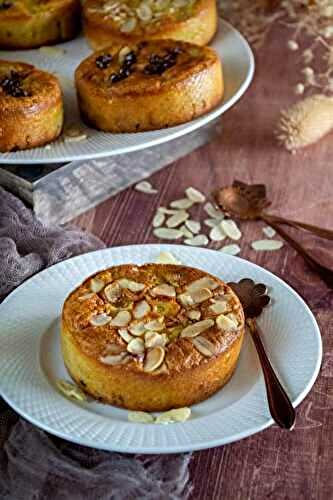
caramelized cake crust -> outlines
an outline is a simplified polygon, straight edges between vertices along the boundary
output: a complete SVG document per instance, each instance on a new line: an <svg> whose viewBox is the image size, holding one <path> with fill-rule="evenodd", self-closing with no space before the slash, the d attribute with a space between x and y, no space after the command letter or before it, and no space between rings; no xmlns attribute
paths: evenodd
<svg viewBox="0 0 333 500"><path fill-rule="evenodd" d="M207 398L223 386L231 377L236 365L244 334L244 314L239 300L232 290L223 281L200 270L183 266L155 264L149 264L142 266L128 265L116 266L100 272L84 281L66 300L63 308L61 342L65 364L72 377L85 391L101 401L130 409L148 411L160 411L191 405Z"/></svg>

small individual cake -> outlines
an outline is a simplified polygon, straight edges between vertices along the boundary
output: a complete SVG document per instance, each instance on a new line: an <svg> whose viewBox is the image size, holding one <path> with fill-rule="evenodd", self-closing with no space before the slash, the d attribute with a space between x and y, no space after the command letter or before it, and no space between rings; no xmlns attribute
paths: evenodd
<svg viewBox="0 0 333 500"><path fill-rule="evenodd" d="M27 149L46 144L57 138L61 134L63 123L63 108L62 93L59 82L56 77L31 65L18 62L12 62L0 60L0 152L7 152L15 150Z"/></svg>
<svg viewBox="0 0 333 500"><path fill-rule="evenodd" d="M79 30L80 26L80 0L0 0L0 48L5 49L27 49L39 47L45 45L58 43L69 40L75 37Z"/></svg>
<svg viewBox="0 0 333 500"><path fill-rule="evenodd" d="M110 47L97 52L85 59L76 70L75 77L79 106L84 120L93 127L106 132L136 132L164 128L183 123L203 114L219 103L223 94L223 81L221 63L219 58L213 49L171 40L156 40L122 47Z"/></svg>
<svg viewBox="0 0 333 500"><path fill-rule="evenodd" d="M83 10L84 30L88 40L94 49L100 49L115 44L127 44L136 43L142 39L160 39L165 38L179 40L194 43L200 45L206 45L215 34L217 26L217 15L216 0L87 0L84 4Z"/></svg>
<svg viewBox="0 0 333 500"><path fill-rule="evenodd" d="M129 265L116 266L100 272L87 279L68 296L63 307L61 337L62 351L65 364L71 376L84 391L100 401L129 409L147 411L162 411L174 408L188 406L206 399L226 384L234 372L240 351L244 333L244 315L239 299L228 285L219 279L200 270L178 265L148 264L143 266Z"/></svg>

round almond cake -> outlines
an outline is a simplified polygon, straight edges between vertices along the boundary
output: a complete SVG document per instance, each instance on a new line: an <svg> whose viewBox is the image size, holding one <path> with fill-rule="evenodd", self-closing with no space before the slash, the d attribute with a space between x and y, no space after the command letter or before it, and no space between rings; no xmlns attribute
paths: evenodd
<svg viewBox="0 0 333 500"><path fill-rule="evenodd" d="M80 110L84 120L94 128L107 132L119 133L124 132L137 132L164 128L186 122L207 112L219 103L223 94L223 81L221 63L219 58L213 49L171 40L153 40L125 46L112 46L92 54L79 65L75 72L75 79Z"/></svg>
<svg viewBox="0 0 333 500"><path fill-rule="evenodd" d="M0 152L4 152L27 149L46 144L57 138L61 134L63 123L63 104L61 87L56 77L49 73L39 70L30 64L0 60Z"/></svg>
<svg viewBox="0 0 333 500"><path fill-rule="evenodd" d="M64 362L71 376L84 391L100 401L133 410L160 411L192 405L206 399L227 383L234 372L242 344L244 332L244 315L239 299L228 285L219 279L198 269L177 265L150 264L139 266L129 264L109 268L88 278L68 296L63 307L61 341Z"/></svg>
<svg viewBox="0 0 333 500"><path fill-rule="evenodd" d="M69 40L75 37L80 28L80 0L0 0L0 48L5 49L28 49L35 48L45 45L58 43Z"/></svg>
<svg viewBox="0 0 333 500"><path fill-rule="evenodd" d="M136 43L143 39L159 39L166 38L190 42L200 45L206 45L213 37L217 28L217 13L216 0L86 0L83 7L84 30L89 42L94 49L100 49L115 44L121 44Z"/></svg>

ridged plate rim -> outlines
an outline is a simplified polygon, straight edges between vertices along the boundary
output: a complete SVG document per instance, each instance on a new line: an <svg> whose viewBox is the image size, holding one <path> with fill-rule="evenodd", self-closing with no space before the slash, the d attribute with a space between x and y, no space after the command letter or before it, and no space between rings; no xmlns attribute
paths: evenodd
<svg viewBox="0 0 333 500"><path fill-rule="evenodd" d="M281 369L287 390L295 407L305 398L317 378L322 358L322 344L319 328L313 314L300 296L288 285L272 273L251 262L212 250L174 245L151 245L147 244L116 247L89 253L66 260L43 271L28 280L10 294L0 306L0 336L2 348L0 354L0 392L5 401L19 414L35 425L55 435L79 444L102 449L128 453L172 453L204 449L222 445L245 438L270 426L273 422L269 414L262 374L247 394L229 406L211 414L182 423L165 426L134 424L95 414L66 399L55 390L45 376L39 364L41 335L59 314L67 292L95 270L114 264L129 262L141 263L150 261L162 250L170 251L185 264L201 267L222 277L227 273L227 279L239 279L245 275L272 286L273 306L277 309L286 296L294 312L269 310L263 323L274 313L277 321L296 321L305 337L293 337L291 342L299 342L299 352L287 352L294 366L280 366L286 361L278 358L283 356L275 349L271 354ZM282 345L291 338L284 330L276 340ZM31 307L35 308L36 324L29 324L29 311L32 318ZM264 340L269 353L273 339L264 334ZM302 360L306 362L306 374L301 374ZM224 273L216 272L218 267L225 268ZM50 311L41 311L41 307L49 307ZM21 352L26 343L28 352ZM50 282L58 289L50 287ZM29 379L34 383L27 385ZM29 302L32 293L33 301Z"/></svg>
<svg viewBox="0 0 333 500"><path fill-rule="evenodd" d="M220 20L218 32L211 45L217 50L223 61L225 77L226 94L221 104L206 114L185 124L156 131L131 134L108 134L84 127L88 134L88 139L80 142L65 143L60 139L51 144L50 149L43 147L23 151L0 153L0 164L19 164L58 163L99 158L132 152L155 146L180 137L204 126L224 113L238 101L247 90L253 78L255 66L254 58L251 48L243 36L226 21ZM91 53L84 38L82 36L72 41L55 46L68 51L64 56L48 57L42 54L39 50L17 51L0 51L0 58L5 59L26 61L41 68L60 75L66 79L72 79L74 70L81 60ZM74 116L79 121L75 96L73 85L65 86L65 110L68 116ZM228 88L233 85L230 75L233 71L228 60L230 56L237 69L243 76L235 89L228 93ZM67 53L71 54L67 59Z"/></svg>

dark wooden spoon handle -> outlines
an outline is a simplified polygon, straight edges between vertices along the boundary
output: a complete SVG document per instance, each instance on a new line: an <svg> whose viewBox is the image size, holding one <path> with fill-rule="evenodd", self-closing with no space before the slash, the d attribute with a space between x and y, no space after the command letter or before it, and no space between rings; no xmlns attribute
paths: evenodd
<svg viewBox="0 0 333 500"><path fill-rule="evenodd" d="M261 339L258 330L255 320L248 318L246 322L248 326L257 351L263 372L265 381L268 401L270 412L275 422L282 428L290 430L294 427L295 419L295 411L289 398L278 379L267 356Z"/></svg>
<svg viewBox="0 0 333 500"><path fill-rule="evenodd" d="M293 238L276 223L267 218L263 215L261 219L268 223L299 253L300 253L312 269L317 272L330 289L333 289L333 270L325 266L319 262L298 242Z"/></svg>
<svg viewBox="0 0 333 500"><path fill-rule="evenodd" d="M300 228L308 231L318 236L329 240L333 240L333 230L323 228L302 222L292 220L282 217L270 214L264 213L265 220L270 223L273 222L281 224L285 224L299 229Z"/></svg>

